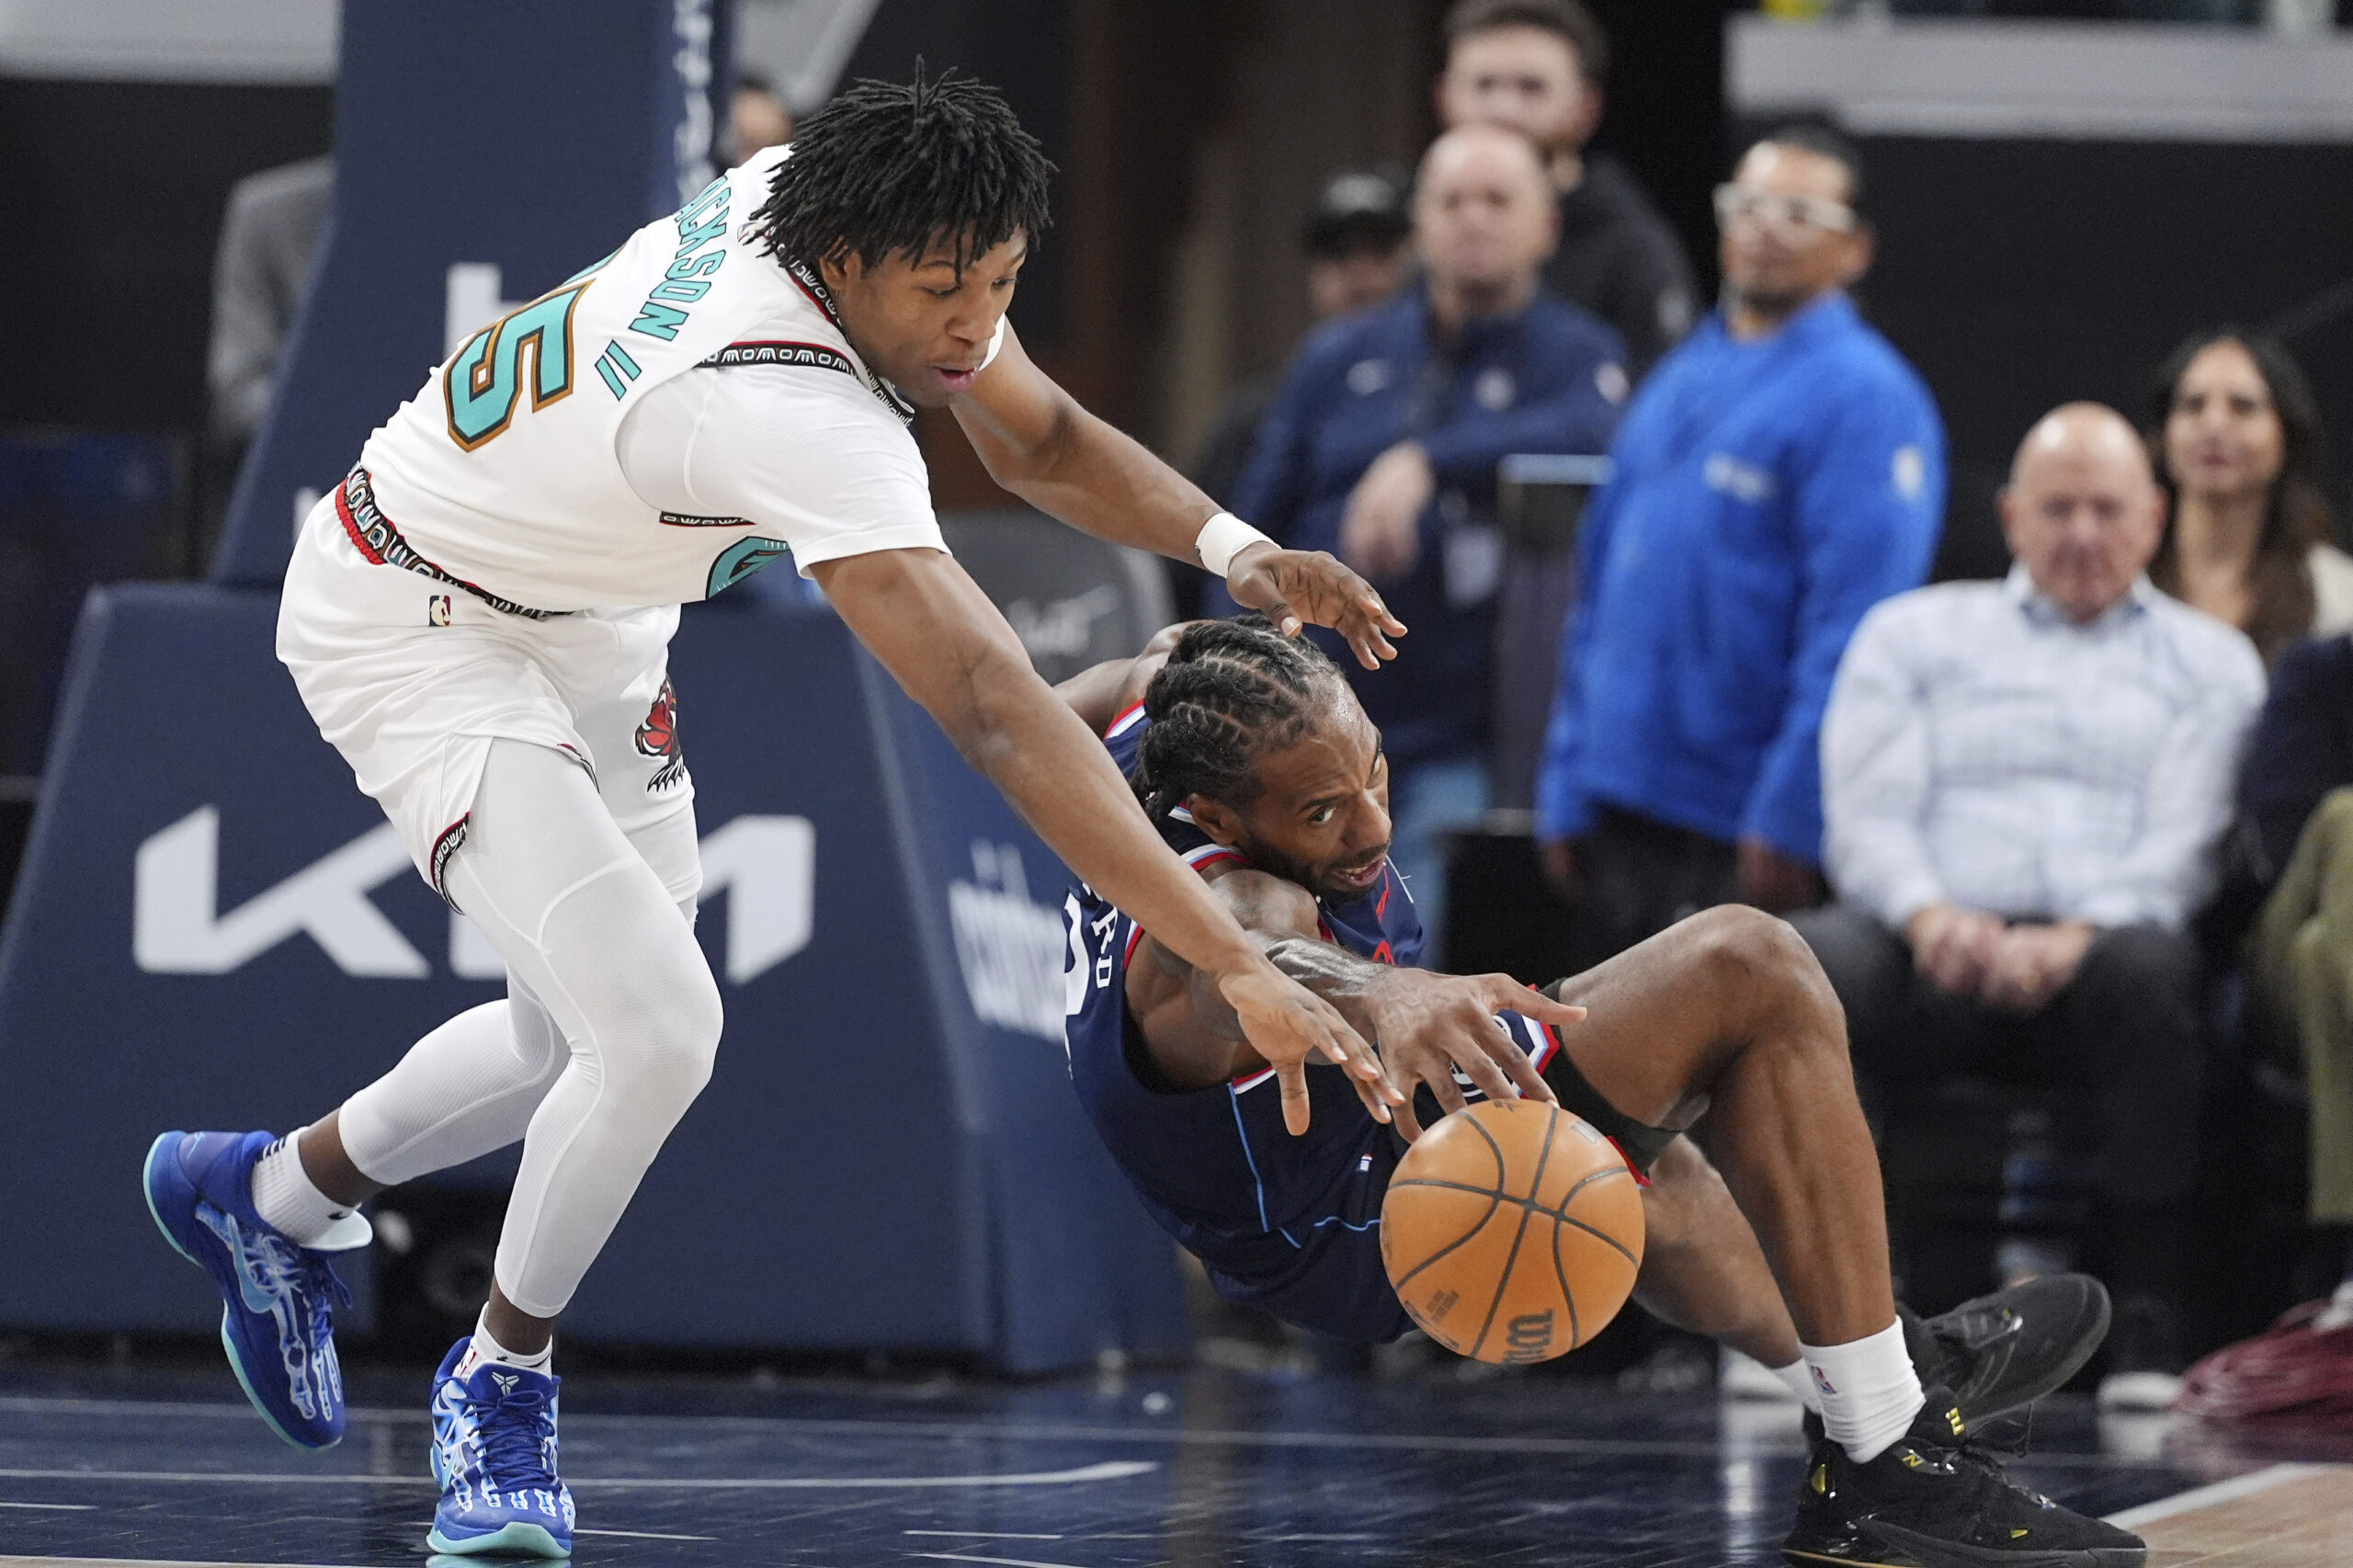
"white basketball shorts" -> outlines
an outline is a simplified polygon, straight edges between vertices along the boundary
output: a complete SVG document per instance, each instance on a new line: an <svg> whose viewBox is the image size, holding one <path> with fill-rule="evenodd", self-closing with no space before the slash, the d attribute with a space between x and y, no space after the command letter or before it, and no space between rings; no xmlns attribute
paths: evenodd
<svg viewBox="0 0 2353 1568"><path fill-rule="evenodd" d="M447 900L442 873L461 846L491 742L501 737L543 745L567 755L590 774L614 819L679 903L693 899L700 881L692 822L693 786L680 748L665 658L678 608L597 609L536 619L498 608L453 584L364 556L337 510L338 491L322 498L300 528L284 587L275 644L313 720L399 831L422 876Z"/></svg>

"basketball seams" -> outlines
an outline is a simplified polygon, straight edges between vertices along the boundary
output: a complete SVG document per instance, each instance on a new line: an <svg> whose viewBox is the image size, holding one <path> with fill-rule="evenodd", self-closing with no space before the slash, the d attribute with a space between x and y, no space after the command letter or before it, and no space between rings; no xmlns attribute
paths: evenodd
<svg viewBox="0 0 2353 1568"><path fill-rule="evenodd" d="M1471 1353L1475 1357L1483 1346L1506 1291L1529 1228L1538 1210L1533 1199L1541 1188L1542 1177L1562 1120L1556 1116L1546 1120L1543 1138L1534 1170L1528 1182L1529 1199L1520 1201L1522 1209L1519 1227L1513 1239L1511 1249L1505 1260L1478 1336L1473 1340ZM1498 1142L1473 1120L1470 1122L1488 1142L1499 1163L1497 1185L1499 1198L1507 1171Z"/></svg>
<svg viewBox="0 0 2353 1568"><path fill-rule="evenodd" d="M1492 1219L1504 1199L1500 1193L1461 1184L1420 1182L1391 1185L1417 1185L1442 1186L1486 1197L1489 1200L1488 1208L1479 1220L1460 1236L1438 1250L1392 1282L1392 1288L1402 1297L1406 1286L1418 1275L1431 1266L1475 1239ZM1384 1225L1383 1232L1384 1245L1393 1232Z"/></svg>
<svg viewBox="0 0 2353 1568"><path fill-rule="evenodd" d="M1392 1181L1389 1185L1391 1191L1400 1187L1423 1187L1466 1192L1488 1198L1495 1204L1510 1203L1544 1215L1593 1235L1639 1267L1640 1259L1617 1238L1586 1221L1565 1212L1542 1206L1531 1199L1521 1199L1471 1184L1427 1177L1415 1177ZM1592 1180L1631 1175L1621 1166L1596 1172L1582 1179L1571 1190L1570 1199ZM1443 1250L1415 1268L1414 1274L1444 1254ZM1448 1245L1447 1252L1461 1244L1468 1236ZM1483 1217L1481 1226L1493 1213Z"/></svg>

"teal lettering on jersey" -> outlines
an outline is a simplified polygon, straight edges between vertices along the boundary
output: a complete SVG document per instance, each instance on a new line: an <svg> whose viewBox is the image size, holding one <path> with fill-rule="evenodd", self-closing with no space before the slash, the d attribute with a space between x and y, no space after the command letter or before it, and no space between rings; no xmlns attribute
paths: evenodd
<svg viewBox="0 0 2353 1568"><path fill-rule="evenodd" d="M642 373L641 369L618 341L609 341L594 364L595 368L617 401L625 396L628 382L633 382Z"/></svg>
<svg viewBox="0 0 2353 1568"><path fill-rule="evenodd" d="M678 330L688 319L686 312L648 300L642 307L639 314L630 324L630 329L665 341L675 340Z"/></svg>
<svg viewBox="0 0 2353 1568"><path fill-rule="evenodd" d="M713 562L707 584L706 597L710 597L780 559L790 557L790 546L783 541L757 537L747 537L723 550Z"/></svg>
<svg viewBox="0 0 2353 1568"><path fill-rule="evenodd" d="M514 312L472 337L451 360L443 377L449 431L461 449L472 452L506 429L524 389L523 355L529 351L531 405L536 411L565 397L573 388L572 317L578 300L589 283L563 288Z"/></svg>
<svg viewBox="0 0 2353 1568"><path fill-rule="evenodd" d="M723 177L704 189L676 216L681 242L663 280L653 288L629 329L665 341L673 341L688 319L687 312L659 301L666 300L688 303L698 301L712 286L710 280L727 258L723 247L695 255L705 245L722 239L728 228L730 190Z"/></svg>

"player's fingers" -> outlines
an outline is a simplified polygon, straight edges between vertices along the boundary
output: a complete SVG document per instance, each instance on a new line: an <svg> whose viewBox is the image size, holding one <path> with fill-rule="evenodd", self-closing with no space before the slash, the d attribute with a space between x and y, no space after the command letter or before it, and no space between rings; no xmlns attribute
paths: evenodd
<svg viewBox="0 0 2353 1568"><path fill-rule="evenodd" d="M1587 1016L1587 1009L1581 1006L1555 1001L1506 975L1481 976L1493 986L1490 994L1495 1010L1514 1012L1557 1028L1568 1028L1582 1022Z"/></svg>
<svg viewBox="0 0 2353 1568"><path fill-rule="evenodd" d="M1324 1031L1319 1046L1326 1057L1361 1082L1377 1084L1383 1096L1394 1102L1402 1098L1388 1082L1388 1075L1379 1055L1336 1010L1324 1005Z"/></svg>
<svg viewBox="0 0 2353 1568"><path fill-rule="evenodd" d="M1276 1066L1283 1117L1287 1131L1292 1136L1304 1135L1310 1125L1310 1099L1302 1063L1293 1062Z"/></svg>
<svg viewBox="0 0 2353 1568"><path fill-rule="evenodd" d="M1517 1097L1499 1058L1506 1054L1521 1056L1507 1034L1490 1017L1482 1017L1474 1027L1475 1049L1452 1052L1461 1072L1491 1099L1508 1100ZM1451 1074L1445 1074L1447 1089L1454 1089ZM1431 1080L1434 1092L1438 1086L1437 1079Z"/></svg>
<svg viewBox="0 0 2353 1568"><path fill-rule="evenodd" d="M1289 600L1278 593L1267 604L1258 607L1271 623L1285 636L1298 636L1303 628L1302 620Z"/></svg>
<svg viewBox="0 0 2353 1568"><path fill-rule="evenodd" d="M1468 1102L1450 1072L1438 1071L1426 1080L1443 1115L1466 1109ZM1500 1096L1490 1091L1489 1098L1510 1098L1507 1093Z"/></svg>
<svg viewBox="0 0 2353 1568"><path fill-rule="evenodd" d="M1424 1131L1415 1112L1412 1097L1408 1096L1404 1104L1399 1107L1395 1112L1394 1124L1400 1133L1409 1144L1418 1140Z"/></svg>
<svg viewBox="0 0 2353 1568"><path fill-rule="evenodd" d="M1510 1049L1502 1059L1506 1072L1520 1089L1524 1097L1555 1105L1559 1103L1556 1095L1529 1057L1518 1049Z"/></svg>

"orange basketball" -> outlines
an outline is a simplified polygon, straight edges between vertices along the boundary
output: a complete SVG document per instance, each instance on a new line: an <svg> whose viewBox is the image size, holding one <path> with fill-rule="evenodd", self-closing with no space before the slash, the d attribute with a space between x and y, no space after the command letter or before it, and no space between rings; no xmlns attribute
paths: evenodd
<svg viewBox="0 0 2353 1568"><path fill-rule="evenodd" d="M1563 1354L1590 1339L1613 1318L1631 1294L1644 1246L1644 1222L1638 1185L1617 1148L1587 1122L1547 1104L1521 1100L1481 1102L1441 1119L1409 1148L1391 1180L1382 1208L1381 1245L1387 1274L1412 1318L1436 1340L1461 1355L1492 1363L1533 1363Z"/></svg>

